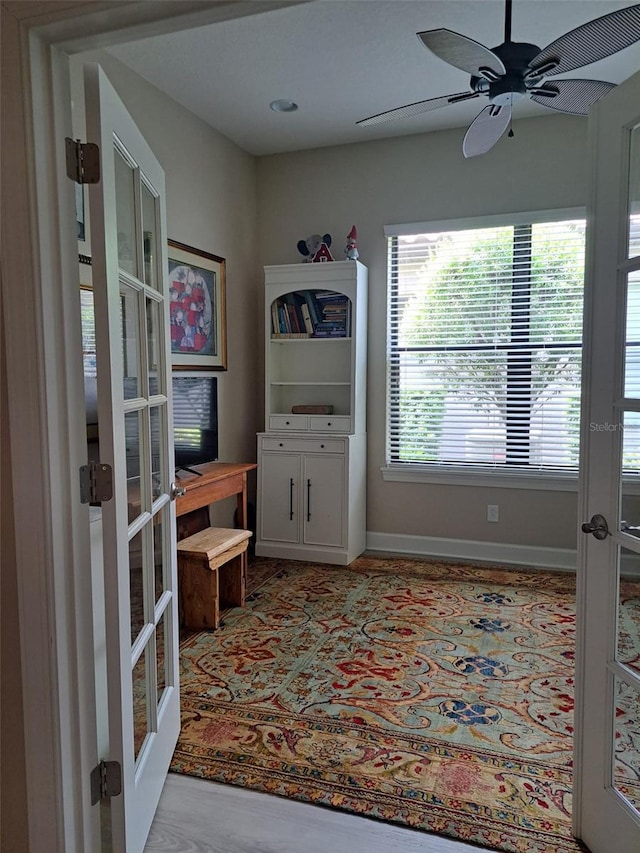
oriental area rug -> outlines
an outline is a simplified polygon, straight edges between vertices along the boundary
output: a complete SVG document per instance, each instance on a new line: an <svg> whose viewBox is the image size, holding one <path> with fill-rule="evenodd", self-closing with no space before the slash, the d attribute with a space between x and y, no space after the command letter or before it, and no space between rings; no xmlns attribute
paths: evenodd
<svg viewBox="0 0 640 853"><path fill-rule="evenodd" d="M571 821L575 584L573 575L393 558L362 556L347 567L255 558L250 567L250 592L246 607L228 610L218 631L187 634L181 642L182 730L172 765L173 771L336 808L512 853L577 853L583 849L571 836Z"/></svg>

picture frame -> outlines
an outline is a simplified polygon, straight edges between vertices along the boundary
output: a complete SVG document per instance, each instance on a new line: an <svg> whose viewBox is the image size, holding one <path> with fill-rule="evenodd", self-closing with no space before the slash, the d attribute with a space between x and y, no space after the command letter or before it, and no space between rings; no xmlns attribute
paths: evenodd
<svg viewBox="0 0 640 853"><path fill-rule="evenodd" d="M189 246L174 240L168 240L169 291L169 303L171 334L171 361L174 370L227 370L226 317L226 262L224 258Z"/></svg>

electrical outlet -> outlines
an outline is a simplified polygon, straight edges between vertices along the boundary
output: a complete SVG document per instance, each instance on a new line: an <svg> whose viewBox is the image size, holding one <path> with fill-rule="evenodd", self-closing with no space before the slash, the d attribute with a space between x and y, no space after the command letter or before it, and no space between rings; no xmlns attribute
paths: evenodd
<svg viewBox="0 0 640 853"><path fill-rule="evenodd" d="M487 505L487 522L499 522L499 505Z"/></svg>

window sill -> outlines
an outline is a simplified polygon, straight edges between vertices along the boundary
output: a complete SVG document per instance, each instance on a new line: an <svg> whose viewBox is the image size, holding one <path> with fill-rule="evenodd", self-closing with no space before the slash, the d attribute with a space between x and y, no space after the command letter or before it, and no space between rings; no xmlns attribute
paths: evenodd
<svg viewBox="0 0 640 853"><path fill-rule="evenodd" d="M415 464L381 466L383 481L396 482L472 486L533 490L578 492L578 474L551 474L536 472L495 471L482 468L448 468L444 466L433 467Z"/></svg>

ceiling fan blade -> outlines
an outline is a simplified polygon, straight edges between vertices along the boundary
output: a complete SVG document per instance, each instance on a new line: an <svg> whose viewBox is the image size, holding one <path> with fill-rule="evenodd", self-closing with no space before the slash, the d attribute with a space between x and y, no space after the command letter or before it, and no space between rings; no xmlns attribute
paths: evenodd
<svg viewBox="0 0 640 853"><path fill-rule="evenodd" d="M372 125L395 119L410 117L417 115L451 104L479 97L479 94L475 92L463 92L451 95L438 97L425 100L400 107L357 121L356 124L366 126Z"/></svg>
<svg viewBox="0 0 640 853"><path fill-rule="evenodd" d="M640 5L636 5L618 10L586 23L563 35L543 49L529 62L529 67L534 70L540 69L545 76L556 75L579 68L607 57L623 49L640 39ZM545 70L547 63L556 63L550 70Z"/></svg>
<svg viewBox="0 0 640 853"><path fill-rule="evenodd" d="M491 104L482 110L467 129L463 142L463 153L465 158L481 155L491 149L504 133L509 125L511 117L511 105L499 106Z"/></svg>
<svg viewBox="0 0 640 853"><path fill-rule="evenodd" d="M486 71L490 74L488 79L494 79L505 74L506 70L502 60L492 51L483 45L458 33L443 28L417 33L418 37L429 50L448 63L474 76L486 76L481 72Z"/></svg>
<svg viewBox="0 0 640 853"><path fill-rule="evenodd" d="M544 83L540 88L528 90L532 100L544 106L557 111L578 115L587 115L592 104L615 88L615 84L603 81L584 79L561 79Z"/></svg>

